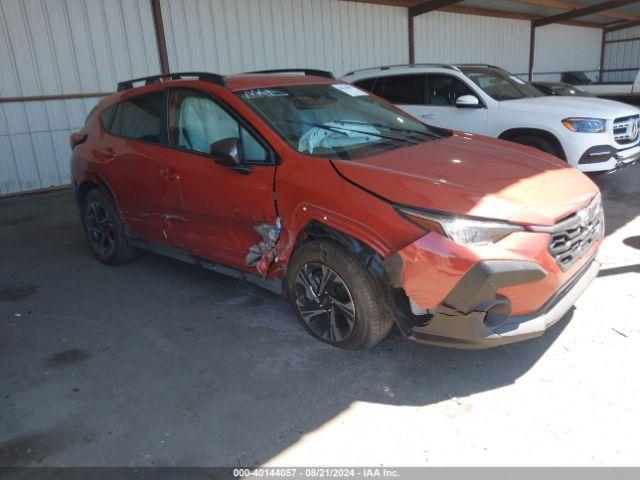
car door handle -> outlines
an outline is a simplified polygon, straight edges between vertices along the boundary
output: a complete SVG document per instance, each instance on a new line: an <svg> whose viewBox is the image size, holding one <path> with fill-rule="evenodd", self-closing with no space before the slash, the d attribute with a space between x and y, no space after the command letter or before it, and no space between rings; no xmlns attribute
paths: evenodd
<svg viewBox="0 0 640 480"><path fill-rule="evenodd" d="M181 178L180 177L176 172L170 169L162 169L160 172L161 176L166 180L171 181L177 181Z"/></svg>
<svg viewBox="0 0 640 480"><path fill-rule="evenodd" d="M431 119L434 118L434 114L420 114L421 118L427 119Z"/></svg>

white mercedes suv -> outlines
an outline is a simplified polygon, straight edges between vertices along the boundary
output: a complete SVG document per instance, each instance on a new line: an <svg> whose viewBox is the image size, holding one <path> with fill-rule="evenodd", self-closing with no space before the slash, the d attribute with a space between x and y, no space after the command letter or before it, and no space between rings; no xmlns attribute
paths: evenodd
<svg viewBox="0 0 640 480"><path fill-rule="evenodd" d="M545 96L534 87L499 67L484 65L444 65L416 64L370 68L347 73L342 79L388 100L428 124L441 127L500 138L537 148L562 158L584 172L606 172L636 162L640 156L640 109L618 102L596 98Z"/></svg>

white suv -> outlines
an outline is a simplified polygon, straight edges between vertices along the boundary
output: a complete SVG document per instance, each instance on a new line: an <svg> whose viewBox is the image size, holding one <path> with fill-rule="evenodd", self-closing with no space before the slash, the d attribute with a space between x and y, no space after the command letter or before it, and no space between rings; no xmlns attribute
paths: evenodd
<svg viewBox="0 0 640 480"><path fill-rule="evenodd" d="M370 68L347 73L343 79L390 101L426 123L436 126L505 139L540 149L564 159L584 172L598 172L612 170L634 162L640 157L639 135L640 131L640 110L632 106L613 101L595 98L545 96L531 85L500 68L487 65L431 65L417 64Z"/></svg>

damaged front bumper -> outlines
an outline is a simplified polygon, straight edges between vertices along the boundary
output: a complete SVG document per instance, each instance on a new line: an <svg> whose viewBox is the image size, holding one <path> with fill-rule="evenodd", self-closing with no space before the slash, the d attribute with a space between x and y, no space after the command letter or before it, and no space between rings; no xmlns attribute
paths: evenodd
<svg viewBox="0 0 640 480"><path fill-rule="evenodd" d="M532 262L502 261L486 261L480 262L466 274L441 305L422 324L414 325L408 335L410 339L423 343L457 348L472 349L487 348L537 337L562 318L571 308L577 299L598 274L600 265L593 257L570 279L538 310L529 314L511 316L510 300L495 293L502 287L536 281L545 275L543 268Z"/></svg>

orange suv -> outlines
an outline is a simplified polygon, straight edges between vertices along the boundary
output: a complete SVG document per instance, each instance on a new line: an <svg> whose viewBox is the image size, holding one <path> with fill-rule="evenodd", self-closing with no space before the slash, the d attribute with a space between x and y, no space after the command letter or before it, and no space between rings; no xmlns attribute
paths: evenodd
<svg viewBox="0 0 640 480"><path fill-rule="evenodd" d="M102 100L89 116L83 131L71 135L73 186L87 238L96 257L110 265L124 264L146 249L261 285L286 296L302 325L314 337L337 347L368 349L383 339L395 322L406 337L426 343L463 348L483 348L535 337L563 316L596 275L600 265L593 259L603 236L604 222L599 190L584 174L547 154L509 142L432 127L421 122L374 95L317 70L257 72L224 77L213 73L179 73L120 82L118 92Z"/></svg>

